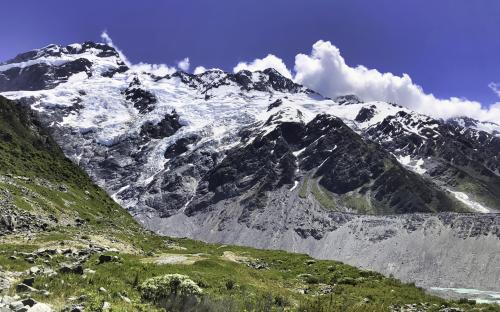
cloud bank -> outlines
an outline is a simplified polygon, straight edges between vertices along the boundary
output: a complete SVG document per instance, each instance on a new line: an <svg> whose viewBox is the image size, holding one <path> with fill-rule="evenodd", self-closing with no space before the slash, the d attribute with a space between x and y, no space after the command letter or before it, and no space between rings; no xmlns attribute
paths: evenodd
<svg viewBox="0 0 500 312"><path fill-rule="evenodd" d="M326 96L331 97L348 94L355 94L366 101L373 101L377 100L396 103L422 113L439 118L448 118L460 116L466 116L486 121L498 122L500 118L500 103L493 104L489 108L485 108L478 102L456 97L441 99L430 93L425 93L422 87L414 83L409 75L405 74L398 76L391 73L382 73L375 69L369 69L363 66L352 67L347 65L338 48L328 41L320 40L314 44L310 54L296 54L293 75L281 59L273 55L269 55L262 59L257 59L251 62L241 62L232 70L236 72L243 69L254 70L262 70L268 67L272 67L287 77ZM500 96L500 84L492 83L488 86Z"/></svg>

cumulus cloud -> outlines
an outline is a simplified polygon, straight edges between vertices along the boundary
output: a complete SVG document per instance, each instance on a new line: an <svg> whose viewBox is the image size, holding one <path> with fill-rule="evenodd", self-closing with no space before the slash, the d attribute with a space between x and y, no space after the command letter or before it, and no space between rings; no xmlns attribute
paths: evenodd
<svg viewBox="0 0 500 312"><path fill-rule="evenodd" d="M140 62L142 63L134 64L130 65L131 70L138 72L144 72L152 74L161 77L176 72L176 70L174 67L170 67L164 64L152 64L144 63Z"/></svg>
<svg viewBox="0 0 500 312"><path fill-rule="evenodd" d="M354 94L366 101L380 101L393 102L419 112L438 118L448 118L460 116L466 116L485 121L499 122L500 118L500 103L495 103L486 108L479 102L457 97L444 98L438 98L431 93L426 93L421 86L414 83L408 74L398 76L391 73L385 73L359 65L354 67L347 65L338 48L328 41L320 40L314 44L310 54L298 54L295 58L294 72L290 71L281 59L271 54L262 59L257 59L251 62L241 62L232 70L235 72L245 69L252 71L265 69L271 67L287 77L326 96L333 98L340 95ZM500 96L500 83L490 83L489 87Z"/></svg>
<svg viewBox="0 0 500 312"><path fill-rule="evenodd" d="M203 66L198 66L194 69L193 73L196 75L201 74L207 71L207 69Z"/></svg>
<svg viewBox="0 0 500 312"><path fill-rule="evenodd" d="M467 116L483 120L496 121L500 120L500 103L493 105L488 109L482 107L479 102L456 97L441 100L430 93L425 93L422 87L414 83L408 74L398 76L391 73L382 73L375 69L369 69L361 65L354 67L347 65L338 48L327 41L320 41L314 43L311 54L298 54L295 59L295 73L294 80L327 96L333 97L346 94L355 94L365 100L380 100L397 103L408 108L436 117L445 118L460 116ZM495 83L494 87L499 87Z"/></svg>
<svg viewBox="0 0 500 312"><path fill-rule="evenodd" d="M279 73L288 78L292 78L292 74L283 61L283 60L274 55L270 54L262 59L257 59L249 63L245 62L240 62L233 68L233 72L237 72L243 70L256 71L260 71L264 70L268 68L273 68L279 72Z"/></svg>
<svg viewBox="0 0 500 312"><path fill-rule="evenodd" d="M189 70L190 66L190 61L188 57L187 57L180 61L179 61L177 65L180 70L187 72Z"/></svg>

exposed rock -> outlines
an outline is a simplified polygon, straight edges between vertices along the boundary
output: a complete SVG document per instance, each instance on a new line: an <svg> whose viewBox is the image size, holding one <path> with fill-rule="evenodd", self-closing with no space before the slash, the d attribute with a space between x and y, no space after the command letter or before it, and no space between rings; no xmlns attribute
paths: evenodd
<svg viewBox="0 0 500 312"><path fill-rule="evenodd" d="M488 276L498 276L497 268L488 267L484 277L477 274L471 257L456 253L457 266L447 262L446 257L455 252L451 247L459 246L489 263L493 251L498 249L498 218L494 216L419 215L378 217L360 217L351 213L381 214L452 211L470 211L446 189L462 192L467 185L478 191L469 198L485 206L494 207L499 195L499 140L487 133L429 118L389 103L374 102L365 104L355 96L340 97L333 101L301 86L272 69L256 72L225 73L214 69L199 75L180 72L160 77L139 73L127 73L109 85L110 96L100 94L106 101L99 107L106 113L89 121L82 112L93 109L99 103L85 100L97 95L85 85L103 87L102 75L111 77L122 68L118 57L109 74L97 71L93 65L86 84L70 90L71 97L64 97L59 92L39 91L36 97L13 92L8 96L25 97L20 101L39 110L41 123L51 125L51 131L63 150L147 227L165 235L186 236L212 241L253 245L259 244L343 260L353 264L368 266L406 280L427 278L440 283L465 283L460 279L452 281L455 267L468 268L470 285L493 285ZM10 63L34 60L44 56L76 55L91 50L113 59L118 56L117 51L104 45L90 44L82 48L64 48L55 46L21 55ZM38 230L39 219L17 215L0 222L0 234ZM52 76L39 83L39 69L33 67L34 86L29 88L51 87L53 77L63 84L66 77ZM161 121L173 108L179 114L178 123L185 125L176 131L176 117ZM408 262L408 271L392 258L395 251ZM421 169L404 162L404 157L425 162ZM72 113L78 122L61 124ZM119 110L121 119L111 118ZM269 109L280 98L282 103ZM391 251L380 255L381 248ZM454 244L443 245L446 239ZM36 260L36 255L24 258ZM348 116L341 115L350 109Z"/></svg>
<svg viewBox="0 0 500 312"><path fill-rule="evenodd" d="M156 97L150 92L142 87L139 78L134 77L128 88L124 92L126 100L131 101L136 109L138 109L140 113L146 113L151 111L154 109L154 105L157 101Z"/></svg>
<svg viewBox="0 0 500 312"><path fill-rule="evenodd" d="M32 307L38 303L33 299L31 298L26 298L28 299L24 299L21 301L25 307L26 306Z"/></svg>
<svg viewBox="0 0 500 312"><path fill-rule="evenodd" d="M71 273L81 275L84 273L83 267L81 264L77 263L72 263L74 264L62 264L58 271L61 273Z"/></svg>
<svg viewBox="0 0 500 312"><path fill-rule="evenodd" d="M132 302L131 299L130 299L127 297L120 294L119 293L120 298L125 302L130 304Z"/></svg>
<svg viewBox="0 0 500 312"><path fill-rule="evenodd" d="M346 95L340 96L335 98L335 102L339 103L340 105L355 104L362 103L364 102L355 95L349 94L351 95Z"/></svg>
<svg viewBox="0 0 500 312"><path fill-rule="evenodd" d="M24 284L28 286L33 286L35 279L34 277L30 277L23 279L22 284Z"/></svg>
<svg viewBox="0 0 500 312"><path fill-rule="evenodd" d="M83 72L89 75L90 73L91 62L84 58L82 58L57 66L53 66L42 63L32 65L24 68L14 67L0 73L0 91L34 90L50 89L67 80L68 77L77 73Z"/></svg>
<svg viewBox="0 0 500 312"><path fill-rule="evenodd" d="M104 254L99 256L99 261L100 265L102 263L114 261L112 260L114 259L112 255L106 255Z"/></svg>
<svg viewBox="0 0 500 312"><path fill-rule="evenodd" d="M28 312L51 312L55 311L48 305L43 303L36 303L36 304L28 309Z"/></svg>
<svg viewBox="0 0 500 312"><path fill-rule="evenodd" d="M155 124L151 122L147 122L141 126L141 131L140 135L155 139L159 139L171 136L179 129L183 126L179 122L179 116L174 110L173 112L164 116L164 117L159 123Z"/></svg>
<svg viewBox="0 0 500 312"><path fill-rule="evenodd" d="M281 99L279 99L275 101L269 105L267 110L269 111L280 106L283 102Z"/></svg>
<svg viewBox="0 0 500 312"><path fill-rule="evenodd" d="M21 283L16 286L16 292L20 293L27 292L37 292L38 290L32 287L22 283Z"/></svg>

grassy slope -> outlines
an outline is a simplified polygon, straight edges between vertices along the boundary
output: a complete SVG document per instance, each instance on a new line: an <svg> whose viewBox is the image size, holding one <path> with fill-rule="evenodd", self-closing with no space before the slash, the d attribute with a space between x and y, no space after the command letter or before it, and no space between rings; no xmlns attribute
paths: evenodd
<svg viewBox="0 0 500 312"><path fill-rule="evenodd" d="M19 280L26 276L25 270L35 265L52 267L56 270L60 264L73 260L63 255L35 259L34 264L23 257L21 252L32 252L40 248L67 248L82 249L91 245L116 248L120 261L98 264L97 254L83 264L85 268L96 270L95 274L84 275L61 273L54 276L36 276L34 288L49 290L49 295L35 294L34 298L60 309L67 304L70 297L87 295L86 305L88 311L98 311L104 301L110 302L114 311L154 311L155 307L141 299L137 286L147 278L168 273L179 273L188 275L202 287L210 302L206 311L240 311L244 309L260 311L387 311L390 305L425 302L438 306L451 304L469 310L500 311L499 307L450 303L424 293L421 289L375 273L363 271L334 261L314 261L305 255L232 246L212 245L185 239L172 240L154 235L141 229L129 215L93 184L85 173L66 159L44 130L31 120L29 111L20 108L0 97L0 176L7 177L14 183L0 183L0 190L8 190L13 196L13 202L18 208L37 213L56 214L59 219L80 217L88 221L80 227L55 225L48 231L33 233L19 233L0 237L0 270L22 272ZM169 258L181 254L189 263L159 264L155 260ZM264 269L253 268L246 263L264 264ZM333 288L333 292L321 296L321 289ZM124 301L121 295L131 299L131 303ZM15 293L15 282L9 293ZM100 292L99 287L104 287L108 292ZM68 190L60 191L61 184Z"/></svg>
<svg viewBox="0 0 500 312"><path fill-rule="evenodd" d="M138 228L133 219L102 190L93 183L85 172L73 164L69 159L65 158L62 152L46 131L32 117L30 111L14 104L0 96L0 175L10 175L14 181L9 185L0 181L0 188L8 189L15 195L15 202L19 208L27 210L35 210L39 213L52 214L63 218L69 215L83 219L92 224L106 224L110 226L124 228ZM34 192L34 197L26 193L25 188ZM65 188L69 191L61 191L60 186ZM20 176L24 178L15 178Z"/></svg>

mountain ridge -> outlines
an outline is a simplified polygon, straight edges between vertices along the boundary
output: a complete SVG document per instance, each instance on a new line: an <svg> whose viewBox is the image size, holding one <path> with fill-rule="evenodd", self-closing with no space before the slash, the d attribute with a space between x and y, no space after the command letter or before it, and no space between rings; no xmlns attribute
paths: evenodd
<svg viewBox="0 0 500 312"><path fill-rule="evenodd" d="M488 258L498 245L496 212L500 206L499 175L499 137L472 127L428 117L392 103L365 102L353 95L329 99L282 76L274 70L232 73L215 70L196 75L176 71L160 76L125 66L117 53L99 55L102 51L95 47L81 53L92 64L89 68L73 71L67 67L60 76L56 71L62 64L44 63L48 70L42 73L26 71L30 76L11 87L0 65L0 87L4 96L17 100L37 111L66 155L81 167L118 202L146 227L164 235L186 236L218 242L258 245L251 237L273 237L267 246L315 253L338 241L359 217L384 224L386 214L400 213L401 224L414 223L411 212L437 212L438 219L452 211L473 212L470 217L480 225L491 217L494 225L481 237L490 250L483 251ZM425 220L436 225L428 235L428 227L420 226L414 239L444 241L447 235L462 238L461 229L451 230L451 223L438 221L430 214ZM426 253L432 247L423 243L414 251L409 251L405 256L421 259L418 253ZM354 262L349 254L321 251L321 255ZM398 235L388 240L405 244L410 237L404 231L394 230ZM466 234L464 245L473 250L476 236ZM379 229L367 236L359 234L360 228L354 227L360 238L368 240L380 236ZM446 285L454 284L452 273L440 275ZM411 264L424 276L432 273L421 269L421 262ZM34 78L48 82L33 89L31 82ZM466 257L460 260L464 267L470 267L474 260ZM388 273L382 257L376 269ZM401 278L409 279L409 272L399 272ZM10 63L8 71L15 68L16 63ZM376 238L371 246L383 246L378 244ZM355 239L353 246L362 246Z"/></svg>

